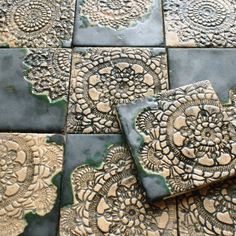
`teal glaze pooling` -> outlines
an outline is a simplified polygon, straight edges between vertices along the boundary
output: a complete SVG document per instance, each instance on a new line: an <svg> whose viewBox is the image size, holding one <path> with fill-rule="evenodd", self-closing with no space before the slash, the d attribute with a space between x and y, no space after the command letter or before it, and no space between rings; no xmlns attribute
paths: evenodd
<svg viewBox="0 0 236 236"><path fill-rule="evenodd" d="M167 196L171 196L171 191L165 178L158 174L151 171L146 171L142 165L141 165L139 157L141 148L144 144L144 138L135 128L136 119L137 115L148 107L156 107L156 99L153 97L147 97L147 98L133 102L129 104L122 104L117 106L118 118L120 122L122 129L126 135L127 141L136 165L138 175L141 182L143 186L146 191L148 199L153 202L157 201L157 200ZM131 122L126 122L127 119Z"/></svg>

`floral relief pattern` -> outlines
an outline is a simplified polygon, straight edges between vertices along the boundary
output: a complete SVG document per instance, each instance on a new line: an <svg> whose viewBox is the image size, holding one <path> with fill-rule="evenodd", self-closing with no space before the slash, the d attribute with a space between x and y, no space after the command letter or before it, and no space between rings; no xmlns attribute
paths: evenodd
<svg viewBox="0 0 236 236"><path fill-rule="evenodd" d="M215 93L211 87L207 82L202 82L192 86L188 86L157 95L155 98L156 106L151 108L141 109L136 119L135 129L144 138L144 143L140 148L138 160L146 171L153 172L164 177L169 187L172 194L178 194L207 184L235 174L236 152L236 125L232 121L232 114L222 107Z"/></svg>
<svg viewBox="0 0 236 236"><path fill-rule="evenodd" d="M109 148L106 161L98 168L94 169L88 166L81 166L76 168L73 172L71 178L74 196L74 202L72 206L65 207L61 210L60 231L60 235L64 236L87 235L124 235L128 236L133 235L168 235L176 235L175 220L176 222L175 207L173 203L162 202L155 206L152 206L147 203L145 195L142 189L138 183L136 177L132 159L128 151L125 147L116 145Z"/></svg>
<svg viewBox="0 0 236 236"><path fill-rule="evenodd" d="M0 44L7 44L11 47L57 47L62 46L64 41L71 41L73 28L73 19L75 4L75 0L55 0L51 1L41 0L2 0L0 3Z"/></svg>
<svg viewBox="0 0 236 236"><path fill-rule="evenodd" d="M51 179L60 172L62 167L63 149L54 143L47 143L47 135L16 134L1 134L0 137L0 199L0 216L1 236L18 235L23 232L27 224L24 217L27 213L34 212L41 216L43 216L51 211L54 205L56 198L56 187L52 184Z"/></svg>
<svg viewBox="0 0 236 236"><path fill-rule="evenodd" d="M194 195L190 194L180 200L179 204L180 228L180 234L188 236L200 236L204 235L208 236L219 235L224 235L231 236L235 235L236 213L236 201L235 197L236 189L236 182L234 179L230 179L221 184L215 185L214 186L205 188L199 191L199 193Z"/></svg>
<svg viewBox="0 0 236 236"><path fill-rule="evenodd" d="M235 34L236 32L236 4L234 0L169 0L165 0L164 5L164 9L167 32L167 40L168 44L173 46L184 45L203 47L232 47L236 46Z"/></svg>
<svg viewBox="0 0 236 236"><path fill-rule="evenodd" d="M139 98L152 95L157 92L167 89L167 65L165 54L152 55L151 50L145 49L133 49L122 48L118 49L92 49L84 55L83 52L74 54L70 94L68 126L67 128L69 132L96 133L119 133L120 130L116 116L115 107L118 103L126 103Z"/></svg>
<svg viewBox="0 0 236 236"><path fill-rule="evenodd" d="M80 14L82 17L86 17L91 25L100 25L105 27L109 27L115 30L119 30L119 29L131 26L139 20L140 20L151 11L152 1L153 0L97 0L95 4L93 0L85 0L80 7Z"/></svg>
<svg viewBox="0 0 236 236"><path fill-rule="evenodd" d="M71 66L71 49L30 49L27 55L24 59L24 63L26 66L25 79L31 84L32 88L32 93L38 95L46 95L50 103L54 103L62 100L67 101L68 92L69 88L70 70Z"/></svg>

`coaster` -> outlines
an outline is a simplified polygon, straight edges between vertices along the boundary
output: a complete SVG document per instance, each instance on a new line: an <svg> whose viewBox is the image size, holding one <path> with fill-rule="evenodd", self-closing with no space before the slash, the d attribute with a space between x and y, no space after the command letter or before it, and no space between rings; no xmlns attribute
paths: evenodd
<svg viewBox="0 0 236 236"><path fill-rule="evenodd" d="M147 192L147 196L152 201L162 198L166 198L184 193L189 191L223 179L234 175L236 167L236 128L234 123L230 119L226 111L222 106L216 94L208 81L204 81L198 83L161 93L156 96L125 105L119 105L118 110L121 124L126 135L131 151L136 163L140 179Z"/></svg>

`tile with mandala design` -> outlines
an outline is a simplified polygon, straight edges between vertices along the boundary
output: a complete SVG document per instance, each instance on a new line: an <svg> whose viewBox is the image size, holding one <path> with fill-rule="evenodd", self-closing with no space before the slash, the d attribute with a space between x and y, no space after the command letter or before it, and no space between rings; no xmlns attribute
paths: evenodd
<svg viewBox="0 0 236 236"><path fill-rule="evenodd" d="M215 185L211 187L204 188L199 191L181 198L178 202L179 228L180 236L211 236L215 235L230 236L234 236L236 233L236 226L235 228L236 220L236 201L235 197L236 187L236 179L230 179L220 184Z"/></svg>
<svg viewBox="0 0 236 236"><path fill-rule="evenodd" d="M207 47L236 47L236 42L235 38L236 32L236 27L235 23L236 17L236 2L233 0L164 0L164 14L166 30L166 36L167 46Z"/></svg>
<svg viewBox="0 0 236 236"><path fill-rule="evenodd" d="M153 95L168 88L167 67L167 63L166 54L164 49L143 48L77 48L73 54L71 83L67 127L67 131L71 133L119 133L120 130L116 116L115 107L118 103L126 103L133 100Z"/></svg>
<svg viewBox="0 0 236 236"><path fill-rule="evenodd" d="M151 202L161 198L166 198L184 193L234 175L236 170L236 127L235 120L228 115L229 111L224 109L209 81L202 81L197 83L161 93L158 95L126 105L119 105L118 110L122 126L127 138L138 169L140 178Z"/></svg>
<svg viewBox="0 0 236 236"><path fill-rule="evenodd" d="M74 45L79 46L93 45L98 46L122 46L126 45L133 46L161 46L164 44L163 33L162 7L160 0L99 0L95 1L91 0L77 0L77 8L75 24L75 32L73 42Z"/></svg>
<svg viewBox="0 0 236 236"><path fill-rule="evenodd" d="M1 236L16 236L20 234L23 236L36 236L39 231L43 235L49 236L56 235L57 225L59 215L59 204L58 197L60 182L60 173L62 169L63 155L63 150L64 138L60 135L16 133L0 133L0 222Z"/></svg>
<svg viewBox="0 0 236 236"><path fill-rule="evenodd" d="M33 132L60 132L64 130L67 108L67 99L69 87L71 56L71 49L46 49L0 49L0 101L1 99L0 108L0 131Z"/></svg>
<svg viewBox="0 0 236 236"><path fill-rule="evenodd" d="M49 1L45 0L0 0L0 46L17 47L25 47L32 48L41 47L39 48L48 47L63 47L61 46L71 47L72 39L75 9L75 0L53 0Z"/></svg>
<svg viewBox="0 0 236 236"><path fill-rule="evenodd" d="M153 236L163 235L177 236L177 229L176 207L175 200L163 201L155 205L150 205L146 200L145 192L137 181L136 172L131 156L120 135L84 135L72 134L67 137L64 172L63 175L63 190L61 199L60 236L99 235L103 236L114 235L122 235L126 236L135 235L144 236L148 235ZM91 150L91 143L94 145Z"/></svg>

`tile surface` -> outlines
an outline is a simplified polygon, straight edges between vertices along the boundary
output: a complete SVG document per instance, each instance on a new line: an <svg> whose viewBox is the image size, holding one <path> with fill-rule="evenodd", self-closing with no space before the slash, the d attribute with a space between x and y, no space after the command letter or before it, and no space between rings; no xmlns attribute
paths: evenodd
<svg viewBox="0 0 236 236"><path fill-rule="evenodd" d="M192 47L236 47L236 42L235 38L236 32L236 27L235 23L236 17L236 4L234 0L164 0L164 9L166 36L166 42L168 46L177 47L181 46Z"/></svg>
<svg viewBox="0 0 236 236"><path fill-rule="evenodd" d="M176 88L199 81L205 79L210 80L220 99L224 102L228 102L228 91L236 87L236 78L235 73L236 63L235 59L236 51L235 49L168 49L169 66L170 86L171 90L172 89Z"/></svg>
<svg viewBox="0 0 236 236"><path fill-rule="evenodd" d="M151 201L155 201L159 198L165 198L183 193L222 179L231 176L235 174L236 151L236 129L234 117L232 115L228 116L227 112L222 106L210 84L207 80L195 84L168 91L155 96L126 105L119 105L118 110L123 129L127 137L134 158L136 162L140 178Z"/></svg>
<svg viewBox="0 0 236 236"><path fill-rule="evenodd" d="M49 213L53 210L57 197L57 187L55 186L56 176L62 170L63 154L63 137L59 135L35 134L0 133L0 153L1 155L0 166L0 226L1 230L0 235L5 236L9 235L13 236L18 234L36 236L37 234L37 226L34 227L34 231L29 234L23 232L26 226L26 232L34 220L39 224L43 224L43 228L41 228L41 235L52 235L56 235L58 216L58 211L49 217ZM43 222L42 218L47 214L47 221Z"/></svg>
<svg viewBox="0 0 236 236"><path fill-rule="evenodd" d="M75 0L53 0L49 1L43 0L0 0L0 46L19 47L54 47L69 46L71 45L74 20Z"/></svg>
<svg viewBox="0 0 236 236"><path fill-rule="evenodd" d="M115 107L118 103L126 103L136 99L155 94L168 88L167 70L167 64L165 50L161 49L135 48L78 48L73 54L73 61L70 94L68 117L67 131L71 133L118 133L120 130L116 116Z"/></svg>
<svg viewBox="0 0 236 236"><path fill-rule="evenodd" d="M77 7L75 27L75 33L73 43L74 45L79 46L87 45L104 46L162 46L164 41L163 38L163 27L161 1L159 0L126 0L116 1L110 0L106 1L100 0L96 1L88 0L77 0Z"/></svg>
<svg viewBox="0 0 236 236"><path fill-rule="evenodd" d="M174 201L170 202L161 202L155 206L149 205L146 201L144 192L137 180L132 159L120 136L118 135L92 135L88 136L84 135L69 135L65 159L65 171L63 179L63 185L62 206L60 224L60 235L128 235L177 235L176 226L176 214ZM91 142L94 146L91 150Z"/></svg>
<svg viewBox="0 0 236 236"><path fill-rule="evenodd" d="M196 193L188 195L179 200L178 208L179 220L179 230L181 236L205 236L218 235L231 236L235 235L236 231L235 224L236 224L235 207L235 199L236 183L235 179L231 179L226 181L225 182L211 187L205 188Z"/></svg>
<svg viewBox="0 0 236 236"><path fill-rule="evenodd" d="M0 131L45 132L60 132L64 129L65 123L68 91L70 74L71 54L71 49L0 49L0 85L0 97L1 101L0 106Z"/></svg>

